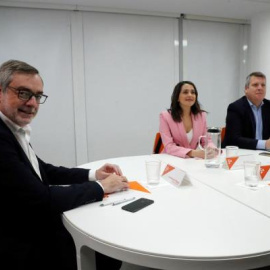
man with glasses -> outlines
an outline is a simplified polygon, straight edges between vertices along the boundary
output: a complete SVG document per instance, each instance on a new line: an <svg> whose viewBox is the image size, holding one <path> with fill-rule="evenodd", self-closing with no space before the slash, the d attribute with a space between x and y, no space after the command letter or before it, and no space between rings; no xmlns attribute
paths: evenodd
<svg viewBox="0 0 270 270"><path fill-rule="evenodd" d="M2 64L0 68L0 213L1 217L0 228L1 233L0 241L1 245L0 250L1 265L7 265L7 269L40 270L77 270L75 246L71 236L62 224L61 216L63 212L85 204L102 200L104 194L127 189L128 184L118 165L106 164L96 171L76 168L70 169L62 167L56 167L43 161L36 156L30 144L30 134L31 130L29 125L38 112L39 105L45 102L48 96L43 93L43 82L37 69L24 62L11 60ZM112 270L121 268L121 262L96 253L97 269L104 269L103 262L109 263Z"/></svg>

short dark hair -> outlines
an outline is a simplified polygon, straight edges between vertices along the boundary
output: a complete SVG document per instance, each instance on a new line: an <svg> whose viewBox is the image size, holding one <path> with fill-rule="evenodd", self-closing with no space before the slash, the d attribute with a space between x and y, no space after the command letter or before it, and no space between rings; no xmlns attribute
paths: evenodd
<svg viewBox="0 0 270 270"><path fill-rule="evenodd" d="M25 62L17 60L9 60L5 62L0 66L0 86L2 86L2 91L5 92L7 87L10 83L12 80L13 76L15 73L32 74L38 74L40 77L39 71L34 67L30 65ZM43 79L40 76L41 80Z"/></svg>
<svg viewBox="0 0 270 270"><path fill-rule="evenodd" d="M261 72L255 71L257 72L253 72L251 73L246 77L245 88L249 87L250 82L251 78L251 77L255 76L253 77L260 77L266 79L266 76Z"/></svg>
<svg viewBox="0 0 270 270"><path fill-rule="evenodd" d="M195 90L196 100L194 104L193 104L191 108L191 112L195 115L204 111L200 107L200 105L198 101L198 92L196 87L194 83L190 81L180 81L175 87L171 97L171 105L169 110L168 110L171 114L174 121L179 122L183 121L182 120L183 111L179 103L178 98L179 100L179 95L181 91L184 84L188 84L192 86L193 86L194 90Z"/></svg>

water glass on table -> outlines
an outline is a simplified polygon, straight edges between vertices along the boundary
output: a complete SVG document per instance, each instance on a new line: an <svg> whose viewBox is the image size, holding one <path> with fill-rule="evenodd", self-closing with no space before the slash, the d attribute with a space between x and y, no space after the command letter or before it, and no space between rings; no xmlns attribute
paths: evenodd
<svg viewBox="0 0 270 270"><path fill-rule="evenodd" d="M258 161L254 161L250 160L248 161L244 161L244 171L245 185L249 187L257 187L261 178L260 175L260 169L261 163Z"/></svg>
<svg viewBox="0 0 270 270"><path fill-rule="evenodd" d="M146 168L147 184L152 185L158 185L160 181L161 162L162 161L156 160L148 160L145 162Z"/></svg>
<svg viewBox="0 0 270 270"><path fill-rule="evenodd" d="M226 146L226 155L227 159L229 157L233 157L238 156L239 147L237 146Z"/></svg>

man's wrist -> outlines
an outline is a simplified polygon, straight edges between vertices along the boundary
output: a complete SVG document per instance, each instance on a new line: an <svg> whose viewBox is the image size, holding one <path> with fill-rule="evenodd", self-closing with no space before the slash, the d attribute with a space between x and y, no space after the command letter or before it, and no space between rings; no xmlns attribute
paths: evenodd
<svg viewBox="0 0 270 270"><path fill-rule="evenodd" d="M265 149L268 150L270 149L270 145L268 144L270 144L268 139L267 141L266 139L265 144Z"/></svg>
<svg viewBox="0 0 270 270"><path fill-rule="evenodd" d="M97 180L96 183L98 183L101 187L103 190L104 192L104 187L103 186L99 180Z"/></svg>
<svg viewBox="0 0 270 270"><path fill-rule="evenodd" d="M89 181L96 181L97 180L96 175L96 170L91 170L93 169L89 170L89 174L88 178L89 176Z"/></svg>
<svg viewBox="0 0 270 270"><path fill-rule="evenodd" d="M257 142L256 149L267 149L267 143L266 142L268 141L262 140L258 140Z"/></svg>

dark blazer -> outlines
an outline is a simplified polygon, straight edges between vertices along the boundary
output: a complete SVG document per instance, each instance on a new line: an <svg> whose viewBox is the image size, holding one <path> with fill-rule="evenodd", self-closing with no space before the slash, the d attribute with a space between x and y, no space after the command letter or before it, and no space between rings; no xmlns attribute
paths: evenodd
<svg viewBox="0 0 270 270"><path fill-rule="evenodd" d="M222 146L223 148L227 145L235 145L245 149L256 149L257 141L259 140L255 139L256 129L256 124L254 116L247 99L245 95L243 97L237 100L229 105L227 110L226 125L226 131L224 140ZM262 107L262 114L263 130L262 139L266 140L270 138L270 101L266 99L263 100L264 103Z"/></svg>
<svg viewBox="0 0 270 270"><path fill-rule="evenodd" d="M39 178L20 145L13 134L0 118L0 213L1 217L0 226L0 261L3 266L5 261L8 269L55 269L59 270L76 269L75 247L72 239L70 235L64 227L61 220L61 214L65 211L75 208L84 204L102 200L104 193L99 184L93 181L88 181L88 176L89 170L76 168L70 169L62 167L57 167L46 163L38 158L40 170L42 177L43 183ZM52 151L61 151L56 149L52 149ZM58 185L70 185L64 187Z"/></svg>

